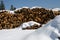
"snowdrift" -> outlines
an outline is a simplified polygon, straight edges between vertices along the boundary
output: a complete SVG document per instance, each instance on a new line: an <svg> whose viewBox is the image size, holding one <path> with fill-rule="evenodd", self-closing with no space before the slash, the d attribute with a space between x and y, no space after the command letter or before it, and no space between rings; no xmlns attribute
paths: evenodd
<svg viewBox="0 0 60 40"><path fill-rule="evenodd" d="M21 30L15 29L11 29L9 30L0 30L0 40L21 40L27 35L33 32L34 31L36 30Z"/></svg>
<svg viewBox="0 0 60 40"><path fill-rule="evenodd" d="M59 34L60 30L60 16L56 16L58 17L54 17L56 18L54 19L49 22L44 26L38 29L34 32L33 32L29 35L24 38L27 40L59 40L58 37L60 37L60 32Z"/></svg>

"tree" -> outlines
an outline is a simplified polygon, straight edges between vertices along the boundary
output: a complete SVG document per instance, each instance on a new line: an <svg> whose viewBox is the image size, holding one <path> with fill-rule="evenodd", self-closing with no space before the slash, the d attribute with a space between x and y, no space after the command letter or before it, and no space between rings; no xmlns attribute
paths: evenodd
<svg viewBox="0 0 60 40"><path fill-rule="evenodd" d="M16 6L15 8L12 4L10 10L15 10L16 8Z"/></svg>
<svg viewBox="0 0 60 40"><path fill-rule="evenodd" d="M0 6L0 10L5 10L5 6L3 2L4 1L1 1Z"/></svg>

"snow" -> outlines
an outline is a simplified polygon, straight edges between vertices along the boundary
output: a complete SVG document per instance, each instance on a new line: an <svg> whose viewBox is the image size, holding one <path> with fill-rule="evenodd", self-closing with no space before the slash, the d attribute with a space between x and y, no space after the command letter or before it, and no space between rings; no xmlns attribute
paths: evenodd
<svg viewBox="0 0 60 40"><path fill-rule="evenodd" d="M58 37L60 37L60 32L59 34L60 28L60 16L56 16L58 17L54 17L56 18L50 21L44 26L38 29L34 32L33 32L29 35L28 35L23 39L28 40L59 40Z"/></svg>
<svg viewBox="0 0 60 40"><path fill-rule="evenodd" d="M53 22L52 20L51 25L59 30L60 33L60 15L56 17L55 18L54 20L53 18Z"/></svg>
<svg viewBox="0 0 60 40"><path fill-rule="evenodd" d="M0 12L3 12L7 11L8 12L10 10L0 10Z"/></svg>
<svg viewBox="0 0 60 40"><path fill-rule="evenodd" d="M56 8L52 9L52 11L59 11L60 9L60 8Z"/></svg>
<svg viewBox="0 0 60 40"><path fill-rule="evenodd" d="M8 13L15 14L14 11L6 10L0 10L0 12L3 12L7 11Z"/></svg>
<svg viewBox="0 0 60 40"><path fill-rule="evenodd" d="M14 14L15 14L14 11L9 11L9 13Z"/></svg>
<svg viewBox="0 0 60 40"><path fill-rule="evenodd" d="M35 6L29 9L37 8L41 8L43 7Z"/></svg>
<svg viewBox="0 0 60 40"><path fill-rule="evenodd" d="M0 30L0 40L21 40L27 35L35 31L36 30L21 30L15 29L11 29L9 30Z"/></svg>
<svg viewBox="0 0 60 40"><path fill-rule="evenodd" d="M41 24L33 21L28 21L30 22L23 22L25 23L21 24L20 29L33 26L34 24L38 25L42 25Z"/></svg>
<svg viewBox="0 0 60 40"><path fill-rule="evenodd" d="M24 8L30 8L26 6L23 6L25 7L21 7Z"/></svg>
<svg viewBox="0 0 60 40"><path fill-rule="evenodd" d="M44 27L40 28L39 30L37 30L26 37L25 40L54 40L58 37L57 34L53 32L54 28L52 27ZM52 37L52 38L51 39L51 37Z"/></svg>
<svg viewBox="0 0 60 40"><path fill-rule="evenodd" d="M0 10L0 12L4 11L6 10Z"/></svg>
<svg viewBox="0 0 60 40"><path fill-rule="evenodd" d="M52 40L48 35L41 33L39 34L31 34L29 35L25 38L22 40Z"/></svg>

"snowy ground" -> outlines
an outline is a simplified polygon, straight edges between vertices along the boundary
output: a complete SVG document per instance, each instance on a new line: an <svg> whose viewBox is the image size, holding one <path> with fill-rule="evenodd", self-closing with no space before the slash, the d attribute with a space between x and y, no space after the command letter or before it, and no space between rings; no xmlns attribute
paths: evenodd
<svg viewBox="0 0 60 40"><path fill-rule="evenodd" d="M36 30L22 30L23 27L25 28L25 27L27 27L27 26L31 26L32 24L37 24L40 25L39 23L33 22L34 21L26 22L26 23L24 23L21 25L21 28L20 27L19 28L15 28L15 29L8 29L8 30L7 29L6 30L0 30L0 40L60 40L57 38L60 37L60 33L59 32L60 32L60 16L55 17L56 18L50 21L48 23L44 25L40 28ZM24 26L23 25L24 25ZM20 30L21 29L21 30Z"/></svg>
<svg viewBox="0 0 60 40"><path fill-rule="evenodd" d="M25 40L59 40L58 37L60 37L60 32L59 34L60 30L60 16L57 16L57 17L49 22L44 26L43 26L40 28L36 30L36 31L25 37Z"/></svg>
<svg viewBox="0 0 60 40"><path fill-rule="evenodd" d="M36 30L20 30L16 29L12 29L10 30L0 30L0 40L21 40L27 35L33 32L34 31Z"/></svg>

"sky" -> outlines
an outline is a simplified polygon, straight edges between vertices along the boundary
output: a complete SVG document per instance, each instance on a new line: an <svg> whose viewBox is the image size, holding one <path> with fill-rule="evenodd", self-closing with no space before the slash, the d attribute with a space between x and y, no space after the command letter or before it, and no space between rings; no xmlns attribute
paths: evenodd
<svg viewBox="0 0 60 40"><path fill-rule="evenodd" d="M5 5L6 9L10 9L11 4L12 5L17 8L20 8L24 6L30 7L30 8L34 6L38 6L46 8L60 8L60 0L3 0ZM0 0L0 1L1 1L2 0Z"/></svg>

